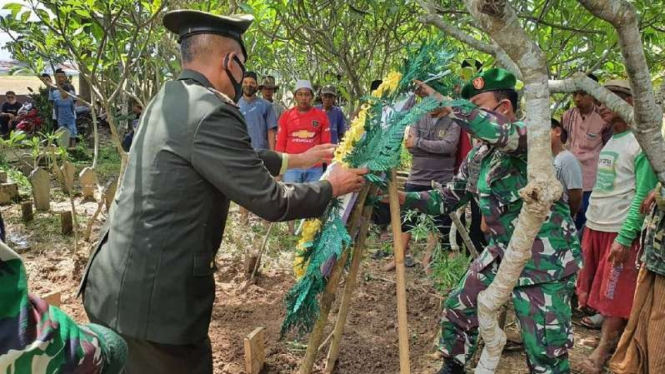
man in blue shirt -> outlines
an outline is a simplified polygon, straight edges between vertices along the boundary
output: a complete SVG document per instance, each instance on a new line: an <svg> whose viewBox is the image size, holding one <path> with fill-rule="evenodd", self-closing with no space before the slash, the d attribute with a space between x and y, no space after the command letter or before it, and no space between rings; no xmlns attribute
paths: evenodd
<svg viewBox="0 0 665 374"><path fill-rule="evenodd" d="M61 69L57 69L55 73L57 89L50 92L49 100L52 101L54 107L57 127L64 127L69 130L70 136L69 147L75 147L77 134L75 104L76 100L74 87L68 81L64 71ZM68 145L65 144L60 144L64 147Z"/></svg>
<svg viewBox="0 0 665 374"><path fill-rule="evenodd" d="M275 146L275 140L277 129L277 120L271 103L256 96L258 89L257 76L255 72L247 71L244 76L242 85L243 93L242 97L238 103L240 110L244 117L247 124L247 129L251 139L252 147L256 150L274 150Z"/></svg>
<svg viewBox="0 0 665 374"><path fill-rule="evenodd" d="M341 108L335 105L336 97L337 95L335 86L331 85L326 85L321 90L322 105L317 105L316 107L325 111L328 117L329 121L331 137L331 142L334 144L339 144L343 137L346 130L346 120Z"/></svg>
<svg viewBox="0 0 665 374"><path fill-rule="evenodd" d="M277 119L272 103L256 96L258 89L257 76L255 72L247 71L244 75L242 86L243 94L238 103L239 108L245 119L252 146L256 151L263 150L274 150L277 130ZM249 211L242 207L240 209L240 220L243 225L249 224Z"/></svg>

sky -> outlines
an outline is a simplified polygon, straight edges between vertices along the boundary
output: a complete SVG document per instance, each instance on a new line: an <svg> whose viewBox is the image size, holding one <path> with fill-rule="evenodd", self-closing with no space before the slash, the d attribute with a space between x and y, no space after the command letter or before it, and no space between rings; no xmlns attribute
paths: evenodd
<svg viewBox="0 0 665 374"><path fill-rule="evenodd" d="M6 43L11 40L8 34L0 31L0 60L12 60L10 53L4 48ZM6 4L11 3L26 3L25 0L0 0L0 16L4 16L10 12L3 9Z"/></svg>

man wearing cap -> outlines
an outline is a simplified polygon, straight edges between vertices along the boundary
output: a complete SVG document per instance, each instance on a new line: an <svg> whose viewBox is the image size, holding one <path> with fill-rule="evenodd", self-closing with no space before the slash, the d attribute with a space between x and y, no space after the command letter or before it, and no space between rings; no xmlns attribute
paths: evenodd
<svg viewBox="0 0 665 374"><path fill-rule="evenodd" d="M641 203L658 182L656 176L640 146L624 120L602 104L598 110L604 121L612 125L613 135L599 154L596 182L590 197L585 230L582 241L584 267L580 272L577 287L577 293L580 307L590 306L604 316L599 344L592 354L578 364L576 370L585 374L601 373L610 354L615 348L631 313L638 272L636 260L639 249L639 238L645 216L640 210ZM605 83L605 87L632 105L631 87L626 80L612 80Z"/></svg>
<svg viewBox="0 0 665 374"><path fill-rule="evenodd" d="M599 156L602 149L612 136L612 125L604 121L600 114L595 98L583 91L578 91L572 94L575 107L568 110L562 115L562 124L569 137L565 140L567 148L575 155L582 165L583 177L583 199L581 208L577 214L575 220L577 229L580 234L586 221L586 212L588 208L590 195L595 183ZM591 74L588 77L598 82L598 78Z"/></svg>
<svg viewBox="0 0 665 374"><path fill-rule="evenodd" d="M473 198L478 202L482 216L489 230L489 243L479 258L474 261L460 283L451 293L445 303L441 322L442 330L440 346L444 356L444 364L439 374L463 374L464 366L475 352L478 336L477 298L479 293L487 288L494 278L514 230L514 224L524 203L517 192L527 184L527 126L516 119L517 93L515 89L516 78L508 71L501 69L488 69L478 74L462 87L462 97L471 101L478 108L452 107L450 116L460 126L482 142L470 151L459 172L448 185L440 189L421 192L401 193L400 198L406 208L415 208L430 214L449 214ZM576 274L581 265L580 249L574 225L567 204L560 200L553 204L550 214L534 240L531 259L526 265L512 293L516 315L520 322L529 366L533 373L569 373L568 349L573 345L570 301L574 288ZM442 97L429 86L420 84L426 94Z"/></svg>
<svg viewBox="0 0 665 374"><path fill-rule="evenodd" d="M244 117L250 137L252 146L255 150L274 150L277 127L277 120L271 103L256 96L257 88L257 76L255 72L249 71L244 74L242 90L243 94L238 103L239 108Z"/></svg>
<svg viewBox="0 0 665 374"><path fill-rule="evenodd" d="M279 119L285 110L285 107L277 101L274 100L274 95L277 90L279 90L279 86L275 82L275 78L272 76L266 76L264 82L258 87L262 94L263 99L271 103L275 112L276 120L280 120Z"/></svg>
<svg viewBox="0 0 665 374"><path fill-rule="evenodd" d="M241 85L247 56L241 37L252 21L251 16L223 17L197 11L179 10L167 13L163 20L166 29L179 34L183 69L177 81L166 82L146 108L130 151L128 165L111 208L109 221L86 269L81 286L86 311L90 321L110 327L121 334L128 344L127 373L212 373L212 356L208 332L215 295L215 256L221 243L230 201L234 201L267 220L282 221L322 215L332 197L361 189L364 171L335 168L327 180L315 183L286 185L276 182L274 178L288 167L308 167L332 155L331 145L324 145L298 155L285 155L266 150L256 151L252 148L246 125L236 104L242 93Z"/></svg>
<svg viewBox="0 0 665 374"><path fill-rule="evenodd" d="M322 110L327 114L329 122L331 142L338 145L341 141L346 131L346 119L340 107L335 105L337 95L335 86L331 85L326 85L321 90L321 96L322 104L315 107Z"/></svg>
<svg viewBox="0 0 665 374"><path fill-rule="evenodd" d="M331 142L331 134L327 115L323 111L312 106L314 91L310 82L306 80L298 80L293 94L297 105L283 113L279 120L276 151L290 154L300 154L319 144L326 144ZM322 165L318 164L309 168L288 170L284 176L284 182L291 183L297 183L310 182L319 180L323 173Z"/></svg>

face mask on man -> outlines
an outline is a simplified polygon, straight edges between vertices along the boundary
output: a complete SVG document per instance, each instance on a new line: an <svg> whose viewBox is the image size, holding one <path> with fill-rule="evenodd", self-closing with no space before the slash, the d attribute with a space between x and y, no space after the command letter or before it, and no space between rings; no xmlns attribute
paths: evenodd
<svg viewBox="0 0 665 374"><path fill-rule="evenodd" d="M242 78L239 82L235 79L233 74L229 68L229 55L227 55L224 62L224 67L234 89L234 95L233 100L237 103L242 96ZM242 73L240 77L244 77L245 73L245 67L237 56L234 56L233 58L240 68Z"/></svg>
<svg viewBox="0 0 665 374"><path fill-rule="evenodd" d="M243 93L247 96L253 96L258 90L256 86L250 85L243 85Z"/></svg>

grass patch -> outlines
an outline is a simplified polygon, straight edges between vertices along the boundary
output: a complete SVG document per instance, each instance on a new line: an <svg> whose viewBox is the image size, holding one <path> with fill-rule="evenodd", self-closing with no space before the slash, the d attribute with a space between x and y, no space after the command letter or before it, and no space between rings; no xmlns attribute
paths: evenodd
<svg viewBox="0 0 665 374"><path fill-rule="evenodd" d="M31 195L31 185L28 179L18 170L12 167L8 164L0 161L0 170L4 171L7 175L9 180L17 184L19 189L19 195Z"/></svg>
<svg viewBox="0 0 665 374"><path fill-rule="evenodd" d="M470 258L461 253L453 257L449 257L450 251L435 250L431 266L432 272L430 276L437 291L442 294L447 294L455 286L466 272L470 263Z"/></svg>
<svg viewBox="0 0 665 374"><path fill-rule="evenodd" d="M99 149L98 160L95 171L100 181L105 181L119 176L121 165L121 157L118 153L117 149L111 144Z"/></svg>

